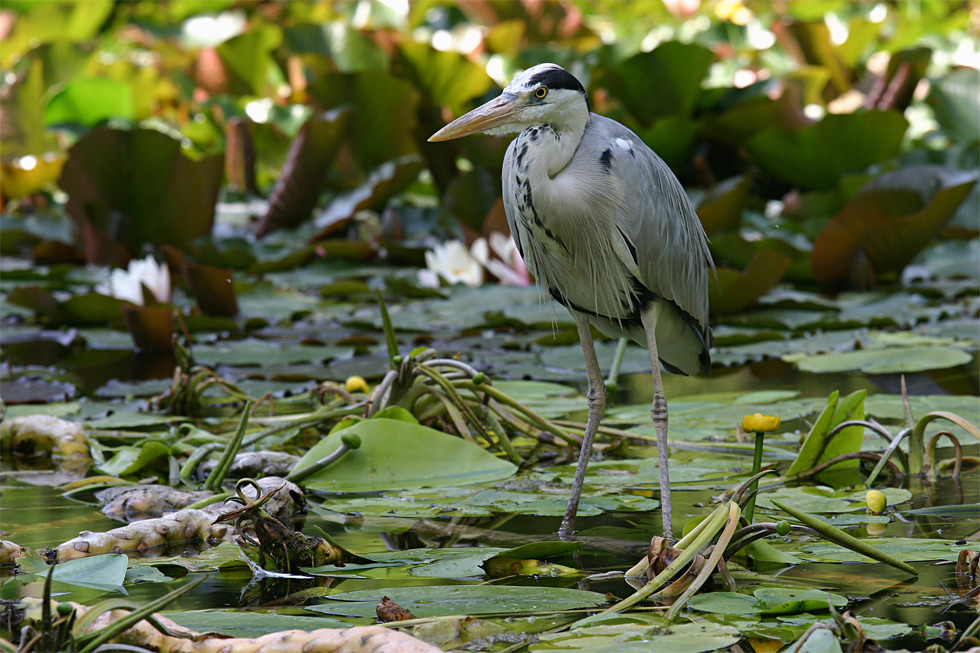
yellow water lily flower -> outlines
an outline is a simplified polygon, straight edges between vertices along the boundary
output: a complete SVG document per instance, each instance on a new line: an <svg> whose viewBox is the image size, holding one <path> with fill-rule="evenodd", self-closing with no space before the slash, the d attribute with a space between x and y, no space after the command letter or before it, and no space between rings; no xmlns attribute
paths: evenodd
<svg viewBox="0 0 980 653"><path fill-rule="evenodd" d="M887 500L885 495L883 492L876 490L869 490L866 495L867 513L877 515L883 513L887 505Z"/></svg>
<svg viewBox="0 0 980 653"><path fill-rule="evenodd" d="M743 431L748 432L762 433L767 432L774 431L780 426L780 417L776 416L764 415L759 412L754 414L745 416L742 421L742 427Z"/></svg>
<svg viewBox="0 0 980 653"><path fill-rule="evenodd" d="M351 376L346 379L344 386L347 391L352 392L362 392L366 393L370 391L370 387L364 378L360 376Z"/></svg>

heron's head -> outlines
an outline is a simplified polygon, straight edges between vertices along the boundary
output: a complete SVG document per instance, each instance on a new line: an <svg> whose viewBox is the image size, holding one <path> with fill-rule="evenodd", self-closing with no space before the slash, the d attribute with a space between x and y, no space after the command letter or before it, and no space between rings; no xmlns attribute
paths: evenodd
<svg viewBox="0 0 980 653"><path fill-rule="evenodd" d="M519 74L506 86L498 97L471 111L442 128L427 140L431 142L451 140L475 133L497 135L520 132L529 127L546 123L561 132L566 124L584 124L588 119L589 109L585 89L575 77L556 64L547 63L537 65Z"/></svg>

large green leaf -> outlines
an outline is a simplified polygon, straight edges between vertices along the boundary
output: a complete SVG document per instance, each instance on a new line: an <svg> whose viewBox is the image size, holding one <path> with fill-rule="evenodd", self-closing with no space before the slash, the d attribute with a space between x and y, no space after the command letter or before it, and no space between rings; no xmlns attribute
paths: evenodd
<svg viewBox="0 0 980 653"><path fill-rule="evenodd" d="M456 52L437 50L427 43L411 41L403 41L399 46L407 74L420 89L424 91L436 105L447 106L454 115L460 115L467 101L486 93L493 85L493 81L487 73L485 67Z"/></svg>
<svg viewBox="0 0 980 653"><path fill-rule="evenodd" d="M6 67L25 51L42 43L66 41L86 41L94 36L113 10L114 4L111 0L85 0L87 1L66 4L57 2L31 2L28 11L18 16L15 20L11 18L12 32L5 37L0 59Z"/></svg>
<svg viewBox="0 0 980 653"><path fill-rule="evenodd" d="M388 56L380 46L345 21L333 21L320 24L308 23L301 23L287 27L283 31L284 44L291 55L304 57L308 65L315 65L320 61L327 62L340 72L347 73L367 71L386 71L389 65Z"/></svg>
<svg viewBox="0 0 980 653"><path fill-rule="evenodd" d="M361 447L347 452L340 460L307 478L302 484L309 489L336 492L355 492L424 487L439 487L499 480L513 475L517 469L512 463L498 458L468 441L419 425L391 419L378 418L362 421L346 429L334 433L314 446L296 465L300 469L328 455L340 447L343 435L358 435L361 439Z"/></svg>
<svg viewBox="0 0 980 653"><path fill-rule="evenodd" d="M964 67L952 71L948 74L932 83L927 101L933 108L937 120L947 134L952 138L962 142L976 142L980 137L980 79L976 69Z"/></svg>
<svg viewBox="0 0 980 653"><path fill-rule="evenodd" d="M222 157L217 155L193 161L182 153L178 141L156 130L138 129L127 131L103 128L88 133L72 147L58 183L68 194L67 211L79 225L90 262L115 262L124 260L144 243L183 245L194 238L210 233L222 170Z"/></svg>
<svg viewBox="0 0 980 653"><path fill-rule="evenodd" d="M553 612L579 608L592 608L606 604L605 594L574 589L525 586L461 585L439 586L389 587L384 589L351 591L328 596L329 603L307 607L311 611L342 615L374 617L377 604L384 595L392 600L421 618L451 615L463 615Z"/></svg>
<svg viewBox="0 0 980 653"><path fill-rule="evenodd" d="M314 80L308 88L309 96L326 109L348 104L352 111L348 134L353 154L363 171L371 170L388 161L407 154L416 154L418 149L413 136L417 123L416 113L420 98L419 91L408 82L385 73L372 71L349 74L330 74Z"/></svg>
<svg viewBox="0 0 980 653"><path fill-rule="evenodd" d="M238 95L251 95L264 96L271 87L270 70L276 64L271 53L280 43L282 39L281 28L273 23L263 23L247 32L229 39L217 46L217 52L227 71L227 90Z"/></svg>
<svg viewBox="0 0 980 653"><path fill-rule="evenodd" d="M133 90L131 85L114 79L102 78L83 78L75 78L49 100L44 112L44 120L47 125L56 125L64 123L92 126L110 118L134 119L135 113Z"/></svg>
<svg viewBox="0 0 980 653"><path fill-rule="evenodd" d="M834 187L845 172L863 169L869 165L898 155L908 123L901 113L887 111L864 111L851 114L828 114L818 123L799 129L776 127L757 134L745 144L753 160L765 171L776 178L803 188L825 189Z"/></svg>
<svg viewBox="0 0 980 653"><path fill-rule="evenodd" d="M624 61L602 81L609 88L610 92L624 103L634 117L644 125L648 125L660 118L673 115L690 116L694 109L700 92L701 82L707 73L715 56L710 50L698 45L669 41L662 44L650 52L641 52Z"/></svg>
<svg viewBox="0 0 980 653"><path fill-rule="evenodd" d="M909 167L887 173L866 184L826 226L815 241L811 257L814 274L818 281L831 282L846 280L851 277L862 260L866 260L876 274L900 271L924 248L951 217L970 192L977 180L976 173L929 165Z"/></svg>

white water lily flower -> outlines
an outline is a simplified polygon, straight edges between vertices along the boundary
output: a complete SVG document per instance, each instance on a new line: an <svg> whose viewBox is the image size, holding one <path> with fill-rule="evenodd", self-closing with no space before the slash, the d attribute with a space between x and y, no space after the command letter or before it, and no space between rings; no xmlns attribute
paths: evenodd
<svg viewBox="0 0 980 653"><path fill-rule="evenodd" d="M152 256L148 256L144 259L131 259L126 270L118 268L112 270L107 284L101 284L96 287L96 292L110 296L142 306L144 302L143 286L146 287L158 302L165 303L169 301L171 291L169 270L167 266L159 264Z"/></svg>
<svg viewBox="0 0 980 653"><path fill-rule="evenodd" d="M451 284L461 282L471 287L476 287L482 285L484 276L481 260L486 261L488 257L488 250L486 240L481 238L474 242L473 246L469 251L464 244L457 240L448 241L425 253L427 269L419 272L418 279L420 285L428 287L438 287L440 277Z"/></svg>

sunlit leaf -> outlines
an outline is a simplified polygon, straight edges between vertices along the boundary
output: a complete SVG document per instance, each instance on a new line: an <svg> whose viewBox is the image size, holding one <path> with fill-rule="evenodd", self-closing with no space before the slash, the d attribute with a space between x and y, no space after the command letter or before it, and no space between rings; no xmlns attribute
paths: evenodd
<svg viewBox="0 0 980 653"><path fill-rule="evenodd" d="M405 72L429 97L436 105L447 106L454 115L461 115L465 103L487 92L493 85L493 81L487 73L485 68L461 54L455 52L438 50L426 43L410 41L403 41L399 46L399 51L404 60Z"/></svg>
<svg viewBox="0 0 980 653"><path fill-rule="evenodd" d="M290 53L321 59L336 67L339 72L347 73L369 71L386 71L389 64L387 55L381 47L345 21L332 21L319 24L301 23L286 27L283 31L284 44Z"/></svg>
<svg viewBox="0 0 980 653"><path fill-rule="evenodd" d="M137 472L159 458L169 455L169 447L160 441L152 440L138 447L132 446L124 447L99 468L106 474L119 477Z"/></svg>
<svg viewBox="0 0 980 653"><path fill-rule="evenodd" d="M67 5L51 2L32 3L29 11L21 14L13 24L12 33L5 37L2 60L6 67L25 50L38 44L59 41L84 41L93 37L113 10L114 3L110 0L85 0L87 1Z"/></svg>
<svg viewBox="0 0 980 653"><path fill-rule="evenodd" d="M270 83L270 69L276 64L270 53L278 46L282 39L281 28L274 23L265 22L251 27L249 31L234 37L218 45L216 49L229 74L227 91L242 95L265 95Z"/></svg>
<svg viewBox="0 0 980 653"><path fill-rule="evenodd" d="M111 118L119 118L131 120L135 117L134 99L131 85L120 81L104 78L83 78L75 78L49 100L44 113L44 120L47 125L56 125L65 123L92 126Z"/></svg>

